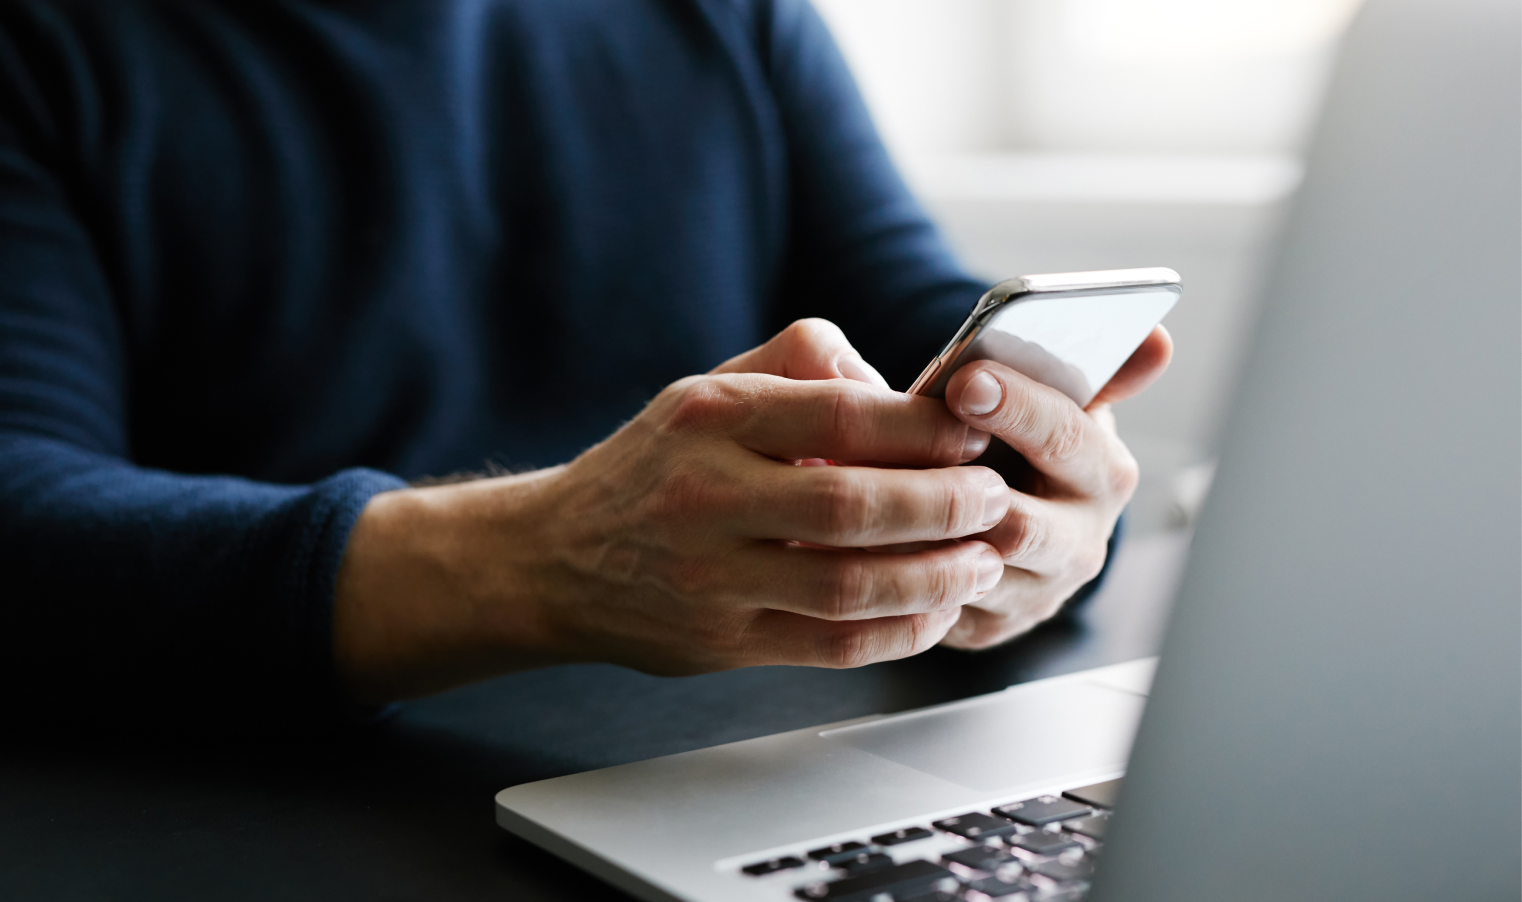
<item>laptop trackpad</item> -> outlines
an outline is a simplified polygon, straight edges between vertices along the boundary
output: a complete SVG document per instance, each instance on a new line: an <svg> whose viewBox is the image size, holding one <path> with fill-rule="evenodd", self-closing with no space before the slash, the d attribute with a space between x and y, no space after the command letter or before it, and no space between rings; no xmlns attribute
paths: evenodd
<svg viewBox="0 0 1522 902"><path fill-rule="evenodd" d="M823 732L821 736L975 790L988 791L1052 780L1091 770L1123 770L1144 704L1143 697L1106 686L1080 681L1060 681L1053 684L1037 684L955 704Z"/></svg>

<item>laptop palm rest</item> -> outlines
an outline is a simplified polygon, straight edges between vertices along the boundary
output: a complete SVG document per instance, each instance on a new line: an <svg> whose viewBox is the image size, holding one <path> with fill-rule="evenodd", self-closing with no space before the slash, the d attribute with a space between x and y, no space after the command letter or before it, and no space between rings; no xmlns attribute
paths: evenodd
<svg viewBox="0 0 1522 902"><path fill-rule="evenodd" d="M1040 691L1009 691L887 719L827 730L820 736L970 789L994 791L1011 786L1059 779L1075 773L1123 767L1144 702L1142 695L1090 681L1064 681L1042 686Z"/></svg>
<svg viewBox="0 0 1522 902"><path fill-rule="evenodd" d="M1063 788L1110 779L1122 771L1156 661L1147 659L1022 684L994 694L922 710L809 728L506 788L497 794L497 823L645 899L668 901L682 899L765 900L791 895L787 884L740 880L739 867L853 836L868 827L894 829Z"/></svg>

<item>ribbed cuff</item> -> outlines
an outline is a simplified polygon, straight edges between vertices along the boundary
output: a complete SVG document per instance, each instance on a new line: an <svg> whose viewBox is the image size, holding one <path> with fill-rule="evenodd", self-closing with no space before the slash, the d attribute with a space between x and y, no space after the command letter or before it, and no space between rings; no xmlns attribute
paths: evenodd
<svg viewBox="0 0 1522 902"><path fill-rule="evenodd" d="M337 579L350 534L365 506L377 494L407 487L402 479L374 470L360 468L345 470L312 486L308 522L299 542L291 572L300 582L293 594L300 606L296 613L301 622L290 624L304 640L300 651L305 663L299 683L308 686L313 694L298 706L307 719L339 725L371 722L388 716L390 706L357 705L345 696L338 678L333 653L333 619Z"/></svg>

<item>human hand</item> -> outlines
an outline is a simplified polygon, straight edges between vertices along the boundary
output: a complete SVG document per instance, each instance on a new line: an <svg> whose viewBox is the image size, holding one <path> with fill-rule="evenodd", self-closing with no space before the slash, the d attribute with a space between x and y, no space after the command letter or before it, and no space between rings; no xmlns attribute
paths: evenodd
<svg viewBox="0 0 1522 902"><path fill-rule="evenodd" d="M970 426L991 433L1020 455L1004 471L1011 484L1009 513L998 526L976 537L998 548L1008 569L996 589L961 610L957 623L949 630L943 644L964 648L984 648L1006 641L1054 615L1065 601L1103 569L1108 541L1121 511L1135 491L1139 474L1136 462L1118 436L1110 404L1139 393L1164 372L1172 355L1172 340L1159 325L1085 410L1058 392L1000 364L985 360L961 368L947 384L946 406Z"/></svg>
<svg viewBox="0 0 1522 902"><path fill-rule="evenodd" d="M573 660L611 661L653 673L684 674L760 663L848 667L918 653L941 639L963 605L983 598L1004 575L1005 565L993 547L972 537L1004 521L1013 497L1000 475L983 466L957 466L985 450L989 437L958 420L938 401L896 393L884 388L832 325L807 320L709 374L682 380L667 388L634 420L566 466L526 475L377 495L357 523L340 575L335 614L335 655L354 697L372 702L425 693L513 669ZM794 460L873 461L887 466L798 467ZM901 543L931 543L906 553L882 554L860 549Z"/></svg>
<svg viewBox="0 0 1522 902"><path fill-rule="evenodd" d="M735 373L768 374L798 380L848 379L888 389L888 383L850 344L843 332L832 322L819 318L797 320L764 345L738 355L712 370L710 374ZM989 446L990 439L987 433L970 428L966 437L964 459L973 459ZM815 458L797 461L803 465L827 465L831 461Z"/></svg>

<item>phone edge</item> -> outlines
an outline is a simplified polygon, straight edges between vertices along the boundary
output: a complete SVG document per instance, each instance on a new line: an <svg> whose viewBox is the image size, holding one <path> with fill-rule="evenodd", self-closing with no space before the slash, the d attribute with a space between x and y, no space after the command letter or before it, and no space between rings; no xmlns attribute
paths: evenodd
<svg viewBox="0 0 1522 902"><path fill-rule="evenodd" d="M1026 275L999 282L982 295L953 337L930 362L906 392L911 395L944 397L944 385L936 392L937 377L946 364L956 359L977 336L981 328L996 310L1030 295L1082 291L1108 290L1159 285L1181 285L1181 277L1174 269L1163 267L1048 274Z"/></svg>

